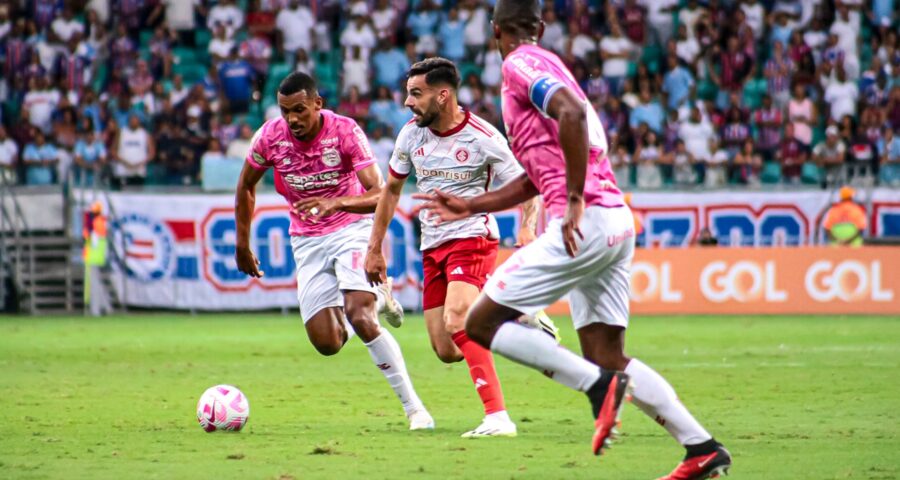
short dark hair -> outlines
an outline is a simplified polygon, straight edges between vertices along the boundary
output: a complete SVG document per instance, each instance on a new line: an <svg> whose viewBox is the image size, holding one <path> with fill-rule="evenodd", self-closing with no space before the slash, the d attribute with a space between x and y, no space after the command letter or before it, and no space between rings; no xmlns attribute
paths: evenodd
<svg viewBox="0 0 900 480"><path fill-rule="evenodd" d="M444 84L449 85L454 89L458 89L460 84L460 74L455 64L451 61L447 59L439 57L431 57L413 64L407 74L407 78L420 75L425 75L425 82L430 86L438 84Z"/></svg>
<svg viewBox="0 0 900 480"><path fill-rule="evenodd" d="M515 34L532 36L537 35L539 30L542 19L541 0L497 0L494 8L493 21L502 31Z"/></svg>
<svg viewBox="0 0 900 480"><path fill-rule="evenodd" d="M307 92L308 95L313 96L317 94L317 82L313 77L305 73L299 72L293 72L284 78L279 85L278 93L287 96L295 94L303 91Z"/></svg>

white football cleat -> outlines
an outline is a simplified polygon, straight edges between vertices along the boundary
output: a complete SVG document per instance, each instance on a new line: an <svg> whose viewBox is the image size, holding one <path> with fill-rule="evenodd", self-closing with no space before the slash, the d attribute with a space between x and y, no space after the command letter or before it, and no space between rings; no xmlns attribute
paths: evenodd
<svg viewBox="0 0 900 480"><path fill-rule="evenodd" d="M518 323L541 330L548 335L554 338L558 344L561 342L561 337L559 333L559 329L548 315L544 311L540 311L533 316L525 315L519 316Z"/></svg>
<svg viewBox="0 0 900 480"><path fill-rule="evenodd" d="M388 276L386 282L382 283L378 287L384 297L384 306L379 313L382 315L385 321L395 328L402 326L404 319L404 314L402 306L399 303L392 295L392 278Z"/></svg>
<svg viewBox="0 0 900 480"><path fill-rule="evenodd" d="M407 415L410 422L410 430L433 430L435 426L433 419L427 410L422 409L420 410L416 410Z"/></svg>
<svg viewBox="0 0 900 480"><path fill-rule="evenodd" d="M497 418L490 416L486 416L478 427L473 430L466 432L461 435L462 438L506 437L517 437L517 426L510 420Z"/></svg>

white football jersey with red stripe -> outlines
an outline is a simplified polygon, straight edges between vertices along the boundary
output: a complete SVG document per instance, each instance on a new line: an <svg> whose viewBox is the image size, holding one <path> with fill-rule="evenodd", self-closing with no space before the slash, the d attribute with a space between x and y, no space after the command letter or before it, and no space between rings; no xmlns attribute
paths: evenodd
<svg viewBox="0 0 900 480"><path fill-rule="evenodd" d="M418 191L428 194L436 189L465 198L477 196L490 189L493 182L500 186L525 173L513 155L505 138L488 122L466 111L465 120L452 130L440 134L428 128L419 127L413 122L408 123L399 133L390 163L390 175L404 179L415 168ZM491 215L481 214L464 219L438 225L426 217L427 211L419 213L422 226L421 250L425 250L436 247L449 240L482 236L498 238L497 222Z"/></svg>

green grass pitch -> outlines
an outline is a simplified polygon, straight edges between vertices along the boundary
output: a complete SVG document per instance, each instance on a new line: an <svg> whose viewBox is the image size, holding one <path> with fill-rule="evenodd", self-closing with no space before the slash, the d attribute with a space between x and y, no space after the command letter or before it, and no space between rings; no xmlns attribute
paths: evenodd
<svg viewBox="0 0 900 480"><path fill-rule="evenodd" d="M684 453L664 431L632 405L623 414L624 437L602 459L590 455L592 427L587 400L526 368L497 359L510 413L519 426L519 438L467 440L458 435L478 424L483 414L463 363L446 366L433 356L420 315L408 317L406 326L393 331L404 351L416 388L437 421L435 432L409 432L401 407L357 338L334 358L316 355L296 318L250 313L239 315L137 315L102 319L9 317L0 319L0 478L185 479L204 478L339 479L350 478L597 479L655 479L672 469ZM627 349L666 376L692 412L731 450L735 460L730 479L897 479L900 472L900 318L842 317L658 317L632 319ZM252 411L247 428L239 434L204 433L195 422L195 403L205 388L220 383L234 383L248 395ZM578 345L569 319L559 319L566 346Z"/></svg>

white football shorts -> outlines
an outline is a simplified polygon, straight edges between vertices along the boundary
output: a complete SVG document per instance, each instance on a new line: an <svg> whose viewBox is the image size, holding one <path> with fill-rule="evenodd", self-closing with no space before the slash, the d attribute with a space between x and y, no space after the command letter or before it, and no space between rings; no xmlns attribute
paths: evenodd
<svg viewBox="0 0 900 480"><path fill-rule="evenodd" d="M574 259L566 253L561 230L562 219L555 219L549 222L545 232L530 244L520 249L498 267L482 291L493 301L528 315L534 315L568 294L574 327L578 329L593 323L603 323L627 328L629 315L630 266L634 251L634 222L631 210L626 206L613 208L591 206L586 209L579 227L585 239L576 239L579 249Z"/></svg>
<svg viewBox="0 0 900 480"><path fill-rule="evenodd" d="M365 255L372 226L372 220L367 218L359 220L327 235L312 237L291 236L291 243L293 254L297 267L297 293L302 318L305 323L321 310L328 307L344 307L342 291L363 291L377 294L375 289L368 284L364 268Z"/></svg>

